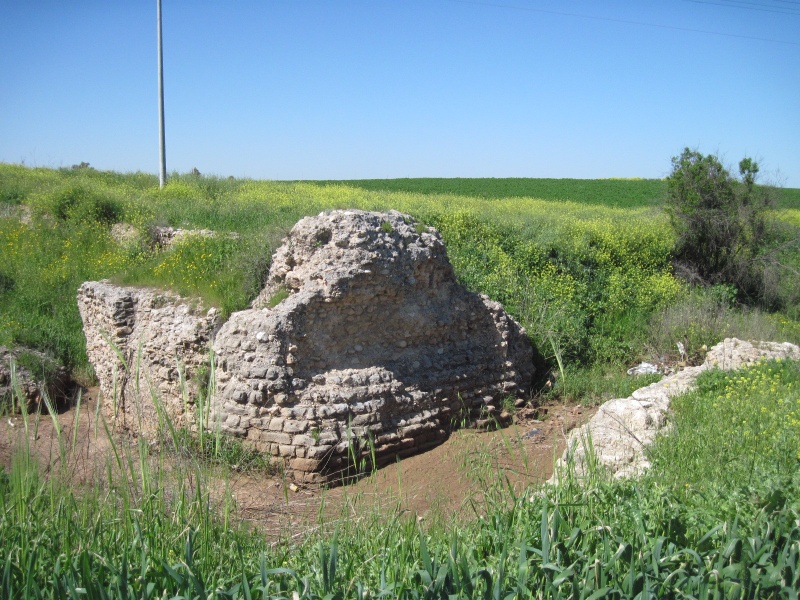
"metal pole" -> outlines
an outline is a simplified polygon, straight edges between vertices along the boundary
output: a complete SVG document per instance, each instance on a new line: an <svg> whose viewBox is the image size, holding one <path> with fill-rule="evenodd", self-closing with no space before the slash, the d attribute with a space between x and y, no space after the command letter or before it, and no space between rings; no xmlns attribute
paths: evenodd
<svg viewBox="0 0 800 600"><path fill-rule="evenodd" d="M157 0L157 35L158 57L158 93L159 99L158 103L159 117L159 157L160 161L159 180L159 186L163 188L166 183L166 166L165 143L164 108L163 73L162 29L162 21L161 0Z"/></svg>

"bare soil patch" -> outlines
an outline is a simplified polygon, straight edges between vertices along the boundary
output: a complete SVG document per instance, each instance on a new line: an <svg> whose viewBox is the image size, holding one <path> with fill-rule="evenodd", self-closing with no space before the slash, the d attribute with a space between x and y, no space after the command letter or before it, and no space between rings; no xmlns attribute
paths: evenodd
<svg viewBox="0 0 800 600"><path fill-rule="evenodd" d="M353 484L329 489L295 486L289 478L253 473L238 473L225 469L205 469L204 476L213 501L222 505L227 497L239 518L277 539L301 535L318 522L323 512L327 519L358 518L366 508L387 513L408 513L420 519L474 515L481 512L484 485L498 477L505 478L519 492L529 485L543 482L552 475L554 462L563 453L567 432L586 422L596 412L596 408L552 403L535 409L529 408L517 410L514 424L502 430L488 431L464 429L453 432L447 441L432 450L392 464ZM45 473L62 471L75 486L106 485L108 465L114 461L114 445L118 452L135 451L135 440L125 432L113 432L113 446L97 411L97 388L86 391L79 408L71 407L56 415L61 439L49 414L29 415L27 431L30 446ZM21 415L3 416L0 425L0 464L9 467L16 447L25 443L25 424ZM196 470L175 468L183 458L165 450L152 455L164 469L191 475Z"/></svg>

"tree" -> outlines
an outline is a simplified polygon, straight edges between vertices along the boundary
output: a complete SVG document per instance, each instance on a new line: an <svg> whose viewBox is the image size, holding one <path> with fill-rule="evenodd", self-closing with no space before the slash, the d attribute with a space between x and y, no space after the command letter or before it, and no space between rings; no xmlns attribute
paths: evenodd
<svg viewBox="0 0 800 600"><path fill-rule="evenodd" d="M766 285L764 252L769 236L765 219L772 198L771 189L755 185L759 167L753 159L746 157L739 162L740 181L734 178L714 154L705 156L686 147L681 155L672 158L672 171L667 180L667 200L666 207L677 236L675 255L679 271L690 278L707 285L722 284L734 285L741 300L766 306L776 301Z"/></svg>

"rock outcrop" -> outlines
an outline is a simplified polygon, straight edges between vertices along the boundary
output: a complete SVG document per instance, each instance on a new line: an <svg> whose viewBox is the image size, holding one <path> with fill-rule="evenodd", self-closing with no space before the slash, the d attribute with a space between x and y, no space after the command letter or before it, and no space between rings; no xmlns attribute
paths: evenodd
<svg viewBox="0 0 800 600"><path fill-rule="evenodd" d="M194 424L196 389L207 368L210 342L220 321L217 309L202 310L199 302L158 290L116 286L107 281L85 283L78 289L78 304L87 343L87 354L98 378L103 396L103 411L118 424L137 432L151 433L159 427L159 408L163 408L163 416L170 418L176 426Z"/></svg>
<svg viewBox="0 0 800 600"><path fill-rule="evenodd" d="M395 211L387 214L352 211L338 211L300 220L273 259L267 285L249 310L233 314L216 336L214 347L218 360L215 412L224 431L247 438L259 449L286 460L303 480L316 482L339 478L361 459L383 463L427 449L445 440L452 424L500 412L501 400L527 390L533 373L532 349L523 329L495 302L467 291L456 281L439 233Z"/></svg>
<svg viewBox="0 0 800 600"><path fill-rule="evenodd" d="M523 329L493 300L468 292L456 280L439 233L398 212L378 213L351 210L326 213L299 221L273 257L267 284L250 309L233 314L219 329L218 314L193 309L189 301L160 291L117 287L105 282L86 282L78 292L89 356L103 388L107 411L136 431L152 430L158 423L153 397L166 407L166 414L177 424L191 422L181 390L178 365L185 369L185 378L191 380L213 346L217 366L209 427L237 436L288 465L299 480L308 482L341 481L369 463L381 464L425 450L445 440L452 426L490 417L503 421L502 401L526 393L533 375L533 349Z"/></svg>
<svg viewBox="0 0 800 600"><path fill-rule="evenodd" d="M558 465L561 470L569 463L574 464L575 472L580 475L585 474L591 459L617 477L632 477L640 474L650 467L646 449L666 425L671 399L692 389L700 373L710 369L734 370L753 364L763 359L788 358L800 361L800 348L794 344L769 342L748 342L733 338L728 338L710 349L702 365L686 368L655 383L637 390L630 397L611 400L603 404L593 418L585 425L570 432L567 439L567 447Z"/></svg>
<svg viewBox="0 0 800 600"><path fill-rule="evenodd" d="M65 401L73 390L74 384L69 375L67 370L51 357L39 351L21 347L10 349L0 345L0 406L7 403L17 410L23 409L30 411L40 408L45 395L55 405Z"/></svg>

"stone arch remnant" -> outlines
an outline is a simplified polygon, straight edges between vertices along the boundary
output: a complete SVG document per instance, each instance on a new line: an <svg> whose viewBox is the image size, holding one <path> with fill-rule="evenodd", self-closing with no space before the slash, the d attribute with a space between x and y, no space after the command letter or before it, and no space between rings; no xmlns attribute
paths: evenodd
<svg viewBox="0 0 800 600"><path fill-rule="evenodd" d="M345 210L300 219L273 257L267 284L248 310L233 313L214 336L212 345L216 358L216 390L211 400L211 427L218 427L285 462L299 480L307 482L338 481L357 473L360 460L379 465L431 448L445 440L452 426L499 413L504 399L526 393L533 375L533 350L524 330L498 303L467 290L457 282L439 233L396 211L385 213Z"/></svg>

